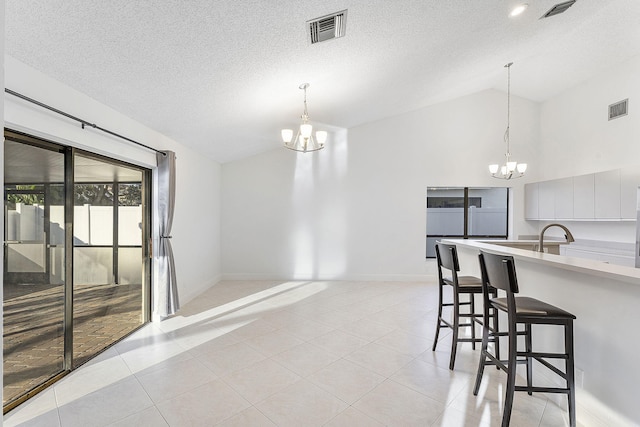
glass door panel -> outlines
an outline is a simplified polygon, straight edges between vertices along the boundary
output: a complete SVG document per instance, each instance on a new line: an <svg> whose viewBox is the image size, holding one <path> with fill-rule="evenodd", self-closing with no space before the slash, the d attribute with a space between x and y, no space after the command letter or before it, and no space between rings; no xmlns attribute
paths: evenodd
<svg viewBox="0 0 640 427"><path fill-rule="evenodd" d="M74 157L75 169L74 198L74 347L73 352L74 366L78 366L143 324L145 320L144 300L144 259L142 254L144 205L142 197L143 175L142 171L130 166L87 155L78 154Z"/></svg>
<svg viewBox="0 0 640 427"><path fill-rule="evenodd" d="M464 188L429 188L427 191L427 215L426 258L435 258L435 242L445 238L462 238L464 235L464 219L465 215L464 202Z"/></svg>
<svg viewBox="0 0 640 427"><path fill-rule="evenodd" d="M16 400L64 370L64 311L65 305L64 220L64 188L61 182L64 175L64 155L59 148L30 145L16 140L5 134L4 198L5 210L3 290L3 374L3 406Z"/></svg>

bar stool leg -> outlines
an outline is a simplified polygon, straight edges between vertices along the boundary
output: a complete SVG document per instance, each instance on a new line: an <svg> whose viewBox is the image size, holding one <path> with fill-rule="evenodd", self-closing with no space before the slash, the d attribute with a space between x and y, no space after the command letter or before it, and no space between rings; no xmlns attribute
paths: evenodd
<svg viewBox="0 0 640 427"><path fill-rule="evenodd" d="M471 293L470 295L469 293L470 299L470 311L471 317L468 319L470 319L471 329L472 345L472 349L475 350L476 348L476 341L475 326L476 322L475 321L475 317L474 317L476 313L475 308L475 294Z"/></svg>
<svg viewBox="0 0 640 427"><path fill-rule="evenodd" d="M458 339L459 331L459 326L460 304L459 297L458 293L454 290L453 295L454 300L453 309L453 323L452 321L453 328L452 345L450 359L449 369L452 370L454 369L455 360L456 356Z"/></svg>
<svg viewBox="0 0 640 427"><path fill-rule="evenodd" d="M476 380L473 392L473 395L477 396L481 382L484 370L486 359L487 359L486 354L488 347L489 332L488 328L485 324L482 329L483 329L482 343L481 347L481 351L477 373Z"/></svg>
<svg viewBox="0 0 640 427"><path fill-rule="evenodd" d="M439 334L441 327L442 323L441 322L442 317L443 301L443 291L442 284L439 284L439 298L438 309L437 324L436 331L432 348L432 351L435 351L438 342Z"/></svg>
<svg viewBox="0 0 640 427"><path fill-rule="evenodd" d="M493 317L492 321L493 325L493 329L496 333L499 331L498 327L498 319L499 313L497 309L495 308L489 308L494 311L493 312ZM500 359L500 340L499 336L497 336L494 341L495 356L499 361ZM497 298L497 293L493 296ZM496 364L496 369L500 369L499 368Z"/></svg>
<svg viewBox="0 0 640 427"><path fill-rule="evenodd" d="M567 386L569 390L568 397L568 408L570 424L571 427L576 427L575 396L575 386L574 363L574 356L573 352L574 348L573 337L573 320L569 319L565 325L565 352L567 355L566 368Z"/></svg>
<svg viewBox="0 0 640 427"><path fill-rule="evenodd" d="M514 330L512 334L510 329L509 338L509 352L507 368L507 379L503 415L501 427L509 427L515 390L516 370L517 340L517 335Z"/></svg>
<svg viewBox="0 0 640 427"><path fill-rule="evenodd" d="M526 365L527 385L529 389L528 391L528 395L532 395L531 386L532 388L532 357L529 355L532 351L532 333L531 324L527 323L525 326L525 340L526 352L528 353L526 357Z"/></svg>

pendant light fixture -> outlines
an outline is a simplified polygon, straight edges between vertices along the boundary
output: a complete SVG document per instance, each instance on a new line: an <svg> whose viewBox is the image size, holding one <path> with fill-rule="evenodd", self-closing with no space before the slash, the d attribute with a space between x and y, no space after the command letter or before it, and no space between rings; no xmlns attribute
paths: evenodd
<svg viewBox="0 0 640 427"><path fill-rule="evenodd" d="M307 102L306 93L309 83L303 83L298 88L304 91L304 110L301 117L302 121L294 139L293 136L293 129L282 129L281 132L285 147L295 151L306 152L316 151L323 148L327 138L327 131L317 131L315 134L315 139L312 133L312 126L309 122L309 117L307 109Z"/></svg>
<svg viewBox="0 0 640 427"><path fill-rule="evenodd" d="M504 66L508 71L507 123L507 127L503 137L506 145L505 160L504 165L494 164L489 165L489 171L494 178L503 179L510 179L522 177L527 169L527 163L519 163L511 159L510 146L510 69L513 63L509 63Z"/></svg>

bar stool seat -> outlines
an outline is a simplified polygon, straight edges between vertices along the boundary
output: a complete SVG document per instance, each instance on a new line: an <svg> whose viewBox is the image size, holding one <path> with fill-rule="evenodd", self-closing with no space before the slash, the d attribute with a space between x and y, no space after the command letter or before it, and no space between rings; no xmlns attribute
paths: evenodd
<svg viewBox="0 0 640 427"><path fill-rule="evenodd" d="M557 307L536 299L528 297L515 297L517 319L524 321L527 316L538 317L543 316L544 318L563 317L569 317L575 319L575 316L568 312ZM494 298L490 299L490 303L506 313L508 310L508 299L503 297L504 298Z"/></svg>
<svg viewBox="0 0 640 427"><path fill-rule="evenodd" d="M484 302L498 310L507 313L508 327L506 332L483 327L483 333L481 355L473 394L477 396L485 365L494 365L507 373L507 381L502 422L502 427L509 427L514 394L515 391L526 391L530 396L533 392L556 393L567 393L570 427L576 427L575 399L574 360L573 325L574 315L560 308L534 298L515 296L519 291L513 257L488 253L481 251L479 257L481 270ZM535 352L532 348L532 328L533 324L555 325L562 326L564 330L564 352ZM565 380L567 387L542 387L532 386L533 360L538 362ZM500 360L499 355L495 355L488 351L488 342L498 343L500 336L507 336L509 342L508 361ZM526 386L516 386L516 366L519 362L526 364ZM565 364L564 372L546 359L564 360ZM492 297L489 286L506 293L506 297ZM524 335L525 340L525 351L518 350L517 337ZM516 325L524 325L524 331L519 331ZM487 311L485 310L485 325L487 322Z"/></svg>
<svg viewBox="0 0 640 427"><path fill-rule="evenodd" d="M480 278L473 276L457 276L458 284L464 291L469 292L473 291L476 293L482 293L482 283ZM449 285L453 286L453 280L451 277L443 278L444 282Z"/></svg>
<svg viewBox="0 0 640 427"><path fill-rule="evenodd" d="M475 295L481 295L483 291L482 281L479 277L465 275L461 277L457 274L460 270L456 246L437 242L435 247L438 267L439 283L439 297L437 325L432 352L436 349L441 328L450 328L453 332L449 369L454 370L458 342L471 342L475 351L475 344L482 341L480 337L476 337L475 324L482 325L483 313L476 312ZM452 302L444 302L444 286L451 286L453 290ZM452 322L443 317L443 307L453 307ZM459 329L464 327L471 328L471 338L463 338L459 336ZM469 311L464 313L459 309L463 306L469 306ZM497 322L497 310L492 312L494 322ZM462 301L461 296L465 294L469 296L467 301ZM462 323L461 319L468 319ZM493 326L497 328L497 323Z"/></svg>

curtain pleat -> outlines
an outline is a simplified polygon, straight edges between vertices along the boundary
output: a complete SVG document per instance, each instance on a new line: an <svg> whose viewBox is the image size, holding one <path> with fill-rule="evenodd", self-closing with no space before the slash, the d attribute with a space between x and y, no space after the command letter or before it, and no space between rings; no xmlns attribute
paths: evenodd
<svg viewBox="0 0 640 427"><path fill-rule="evenodd" d="M159 232L159 246L156 252L156 261L158 265L158 284L157 288L163 295L162 304L159 308L159 315L165 317L175 314L180 309L173 252L171 242L171 232L174 213L175 197L175 182L176 160L175 153L171 151L164 151L157 154L158 172L158 210Z"/></svg>

